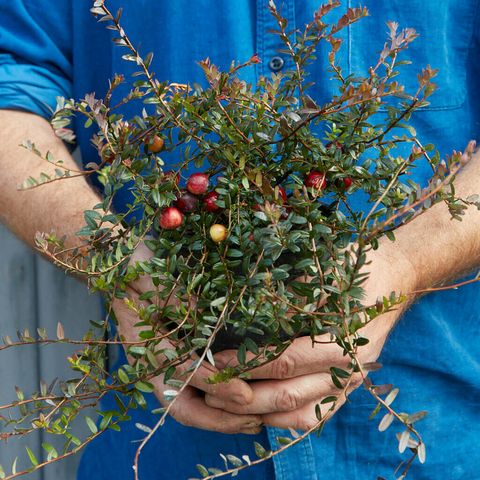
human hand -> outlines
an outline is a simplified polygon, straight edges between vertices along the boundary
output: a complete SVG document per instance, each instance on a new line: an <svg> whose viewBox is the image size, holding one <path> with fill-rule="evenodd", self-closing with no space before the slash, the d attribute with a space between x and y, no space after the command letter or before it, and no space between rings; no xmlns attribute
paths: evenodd
<svg viewBox="0 0 480 480"><path fill-rule="evenodd" d="M251 388L246 382L239 379L233 379L227 383L215 384L208 384L206 379L219 370L204 361L198 368L185 388L175 397L169 413L181 424L198 428L226 433L239 433L254 434L259 432L261 423L261 416L254 414L237 414L206 405L204 397L205 393L238 405L246 404L253 399L253 393ZM139 320L137 315L122 299L114 299L112 305L118 324L118 332L123 338L125 342L139 342L140 327L135 326ZM128 298L133 301L135 305L140 306L148 303L139 299L141 292L154 289L151 279L145 275L140 277L127 288ZM165 397L164 393L173 388L164 384L164 375L159 375L148 380L155 388L154 393L162 405L166 406L170 403ZM190 376L193 362L197 359L192 358L176 368L175 377L181 380L185 380ZM133 256L131 262L143 261L148 259L153 255L145 245L140 244ZM159 342L157 349L175 348L167 337ZM175 301L173 296L170 301Z"/></svg>
<svg viewBox="0 0 480 480"><path fill-rule="evenodd" d="M278 359L252 370L250 385L253 391L253 400L248 404L240 405L208 393L205 398L207 405L240 414L261 414L264 424L282 428L292 428L302 430L308 430L319 423L314 408L323 399L329 396L339 396L333 407L331 403L320 405L322 416L330 409L329 416L336 412L346 400L346 395L363 383L361 373L354 373L347 381L344 393L334 385L331 379L330 367L339 367L347 371L350 357L343 355L343 350L335 343L313 343L309 337L303 337L295 340ZM364 269L371 273L365 285L365 305L373 305L378 297L387 296L393 291L397 293L409 293L416 288L416 275L412 266L404 255L390 241L377 250L369 253L370 264ZM377 361L388 334L406 306L402 306L379 316L359 331L370 342L358 349L358 359L361 364ZM216 366L220 368L237 364L236 350L229 350L216 354L215 359ZM328 335L315 338L316 342L329 342Z"/></svg>

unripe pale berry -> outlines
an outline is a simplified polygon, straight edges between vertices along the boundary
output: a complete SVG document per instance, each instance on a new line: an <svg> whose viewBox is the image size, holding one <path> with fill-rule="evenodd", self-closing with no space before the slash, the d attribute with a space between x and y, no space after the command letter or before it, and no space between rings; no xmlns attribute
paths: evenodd
<svg viewBox="0 0 480 480"><path fill-rule="evenodd" d="M224 225L218 224L214 224L210 227L210 231L209 231L211 239L216 243L219 243L223 241L227 238L228 234L228 230L227 229Z"/></svg>
<svg viewBox="0 0 480 480"><path fill-rule="evenodd" d="M151 153L158 153L163 149L164 145L164 141L160 136L156 135L154 135L154 136L148 139L146 143L148 151Z"/></svg>

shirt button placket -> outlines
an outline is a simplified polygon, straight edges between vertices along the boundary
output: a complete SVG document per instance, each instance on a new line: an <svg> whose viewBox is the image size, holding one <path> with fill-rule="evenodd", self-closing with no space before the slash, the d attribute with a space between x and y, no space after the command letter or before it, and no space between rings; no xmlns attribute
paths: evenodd
<svg viewBox="0 0 480 480"><path fill-rule="evenodd" d="M286 48L277 35L267 32L280 29L277 22L268 10L268 0L257 0L257 51L263 63L256 65L258 76L269 76L272 72L277 73L293 67L293 62L287 55L278 52ZM313 458L313 450L309 441L305 441L273 457L276 480L292 480L300 478L307 480L317 479ZM295 22L295 0L285 0L276 3L281 6L280 13L288 21L287 31L294 31L296 27ZM280 429L267 427L271 448L279 448L274 439L278 436L289 436L289 431L285 432Z"/></svg>
<svg viewBox="0 0 480 480"><path fill-rule="evenodd" d="M269 76L272 72L277 73L288 68L292 68L293 64L289 56L278 51L285 50L285 46L278 36L269 32L280 29L277 22L273 16L269 12L269 0L257 0L257 52L263 63L257 65L257 72L259 76ZM276 2L280 14L288 21L287 30L291 31L295 29L295 17L294 12L295 0L285 0L281 2Z"/></svg>
<svg viewBox="0 0 480 480"><path fill-rule="evenodd" d="M268 63L269 69L273 72L277 72L281 70L284 66L285 62L282 57L278 56L273 56Z"/></svg>

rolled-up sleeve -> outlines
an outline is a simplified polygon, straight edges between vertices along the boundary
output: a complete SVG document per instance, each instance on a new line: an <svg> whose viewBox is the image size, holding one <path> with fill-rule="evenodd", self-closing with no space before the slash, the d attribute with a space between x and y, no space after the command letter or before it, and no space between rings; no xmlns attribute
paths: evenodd
<svg viewBox="0 0 480 480"><path fill-rule="evenodd" d="M70 97L72 88L71 29L71 0L63 0L59 2L52 0L0 0L0 108L7 108L25 110L49 118L56 104L56 96Z"/></svg>

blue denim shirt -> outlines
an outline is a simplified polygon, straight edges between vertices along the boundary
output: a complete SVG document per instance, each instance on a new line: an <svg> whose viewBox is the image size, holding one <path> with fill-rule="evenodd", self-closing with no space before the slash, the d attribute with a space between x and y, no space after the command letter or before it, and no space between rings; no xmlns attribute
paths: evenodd
<svg viewBox="0 0 480 480"><path fill-rule="evenodd" d="M371 376L376 383L393 383L401 389L395 404L400 411L411 412L427 408L430 414L418 424L427 444L427 461L423 467L414 461L409 475L416 480L443 478L454 480L480 478L480 346L479 286L474 284L459 290L435 293L421 299L403 317L388 340L380 359L385 367ZM388 20L397 21L401 27L414 27L420 34L405 56L414 62L400 80L414 88L415 71L428 64L440 70L437 79L438 91L432 98L431 105L415 115L413 121L421 141L434 143L442 154L462 149L470 139L477 138L480 120L478 42L478 0L386 0L363 0L371 16L343 31L344 49L341 60L345 72L365 73L385 42ZM121 61L122 50L111 45L109 32L88 14L89 2L74 0L3 0L0 22L0 106L28 110L47 117L57 95L79 97L92 90L102 95L113 72L131 72L132 65ZM267 0L109 0L111 10L124 6L123 27L144 52L155 51L153 66L158 78L178 82L202 81L202 74L195 62L208 56L223 68L233 59L244 61L256 52L264 61L244 73L246 79L253 82L261 75L268 75L281 55L278 37L266 33L276 25L267 10ZM320 437L314 436L262 465L239 473L239 479L313 480L395 478L394 469L400 461L394 427L382 433L377 430L377 421L367 420L375 401L361 388L351 394L349 402L329 421ZM255 438L242 435L224 435L183 427L170 418L160 434L156 435L143 452L140 474L143 480L182 479L198 475L193 465L221 466L220 452L254 457L252 440L275 447L275 436L285 434L270 427ZM137 442L144 435L133 426L135 422L153 425L157 419L146 410L133 412L133 421L123 425L120 433L109 431L87 447L78 475L81 480L128 478ZM282 9L291 29L303 27L318 6L319 0L282 0ZM330 98L335 88L326 70L323 45L311 70L315 96L320 100ZM80 127L77 134L85 161L94 153L89 148L89 133ZM349 6L357 6L353 0L344 0L340 9L329 17L332 21ZM416 168L416 179L423 182L428 176L427 165ZM150 397L149 409L157 407L154 397ZM103 408L109 408L111 399L106 400Z"/></svg>

